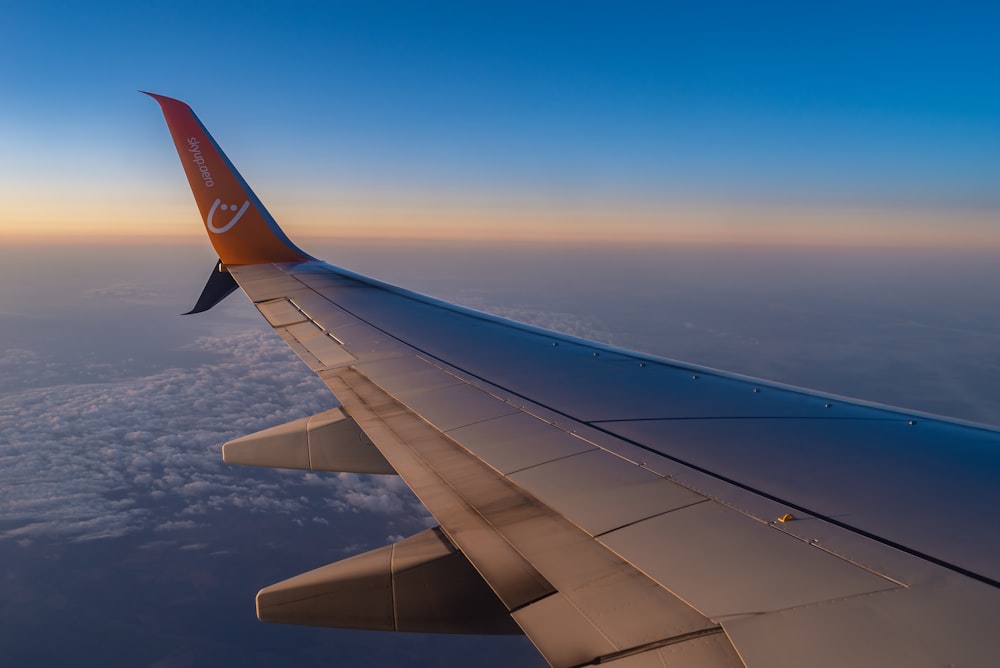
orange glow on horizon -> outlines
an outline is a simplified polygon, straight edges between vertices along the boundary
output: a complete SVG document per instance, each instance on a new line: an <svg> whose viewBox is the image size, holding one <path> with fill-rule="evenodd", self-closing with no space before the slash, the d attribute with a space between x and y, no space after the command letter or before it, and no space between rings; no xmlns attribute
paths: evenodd
<svg viewBox="0 0 1000 668"><path fill-rule="evenodd" d="M487 201L382 203L374 198L356 198L345 207L292 198L279 198L270 208L292 240L298 242L316 238L539 241L568 243L605 242L641 243L905 247L1000 248L1000 212L817 207L787 207L651 204L637 206L608 201L586 207L570 204L561 206ZM6 207L0 219L0 240L124 241L157 239L206 242L205 231L191 198L149 194L118 199L81 196L52 201L27 197Z"/></svg>

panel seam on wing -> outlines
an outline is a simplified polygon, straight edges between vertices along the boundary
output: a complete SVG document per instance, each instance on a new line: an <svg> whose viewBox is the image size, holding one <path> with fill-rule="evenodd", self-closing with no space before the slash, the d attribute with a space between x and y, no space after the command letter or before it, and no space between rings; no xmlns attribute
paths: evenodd
<svg viewBox="0 0 1000 668"><path fill-rule="evenodd" d="M717 625L698 630L665 638L600 656L586 663L577 664L571 668L582 668L593 665L600 665L650 651L677 644L694 640L708 636L726 633L721 626Z"/></svg>

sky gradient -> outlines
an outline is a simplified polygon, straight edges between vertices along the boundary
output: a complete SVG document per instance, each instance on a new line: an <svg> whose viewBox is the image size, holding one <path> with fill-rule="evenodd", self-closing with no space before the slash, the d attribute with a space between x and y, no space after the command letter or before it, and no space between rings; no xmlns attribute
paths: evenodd
<svg viewBox="0 0 1000 668"><path fill-rule="evenodd" d="M0 237L93 238L106 235L187 238L200 234L193 204L157 106L134 91L151 90L188 101L291 237L489 238L835 245L1000 247L1000 112L998 10L985 4L895 7L846 2L832 10L792 3L762 8L741 3L502 3L483 3L179 2L162 4L41 2L5 4L0 11L0 134Z"/></svg>

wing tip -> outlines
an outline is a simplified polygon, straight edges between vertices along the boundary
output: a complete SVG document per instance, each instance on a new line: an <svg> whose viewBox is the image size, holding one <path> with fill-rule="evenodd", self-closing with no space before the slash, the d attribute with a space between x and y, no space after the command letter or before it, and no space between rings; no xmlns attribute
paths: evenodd
<svg viewBox="0 0 1000 668"><path fill-rule="evenodd" d="M179 105L185 108L190 109L189 105L181 100L160 94L139 89L138 92L154 99L162 108L168 105Z"/></svg>

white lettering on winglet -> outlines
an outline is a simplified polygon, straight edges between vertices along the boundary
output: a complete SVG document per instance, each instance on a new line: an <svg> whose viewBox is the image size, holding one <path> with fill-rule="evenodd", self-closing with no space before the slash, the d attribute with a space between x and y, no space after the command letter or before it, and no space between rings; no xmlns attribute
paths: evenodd
<svg viewBox="0 0 1000 668"><path fill-rule="evenodd" d="M203 180L205 186L210 188L214 186L214 182L205 160L200 149L200 141L195 137L191 137L187 139L188 145L188 150L192 155L192 160L196 166Z"/></svg>

